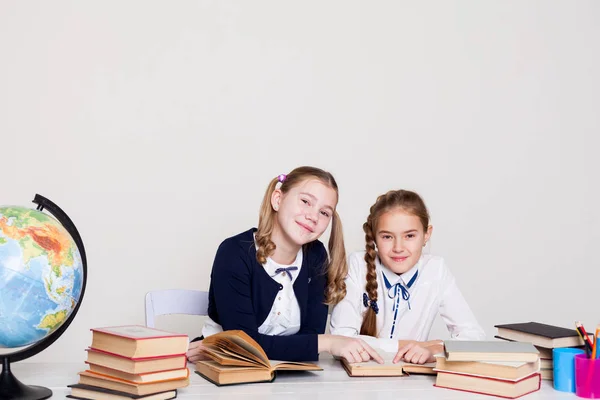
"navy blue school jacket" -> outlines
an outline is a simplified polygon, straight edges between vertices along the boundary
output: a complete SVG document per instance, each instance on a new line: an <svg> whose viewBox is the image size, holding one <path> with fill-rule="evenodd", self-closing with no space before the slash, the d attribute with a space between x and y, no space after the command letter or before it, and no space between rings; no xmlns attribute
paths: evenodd
<svg viewBox="0 0 600 400"><path fill-rule="evenodd" d="M293 286L299 305L301 314L301 327L297 334L286 336L275 336L259 334L258 327L265 321L280 290L280 284L272 279L257 261L253 233L257 230L253 228L223 241L217 251L211 273L208 314L211 319L222 326L223 330L242 330L259 343L270 359L289 361L318 361L318 334L324 334L328 308L324 303L324 296L327 279L327 254L322 243L317 240L303 246L303 264Z"/></svg>

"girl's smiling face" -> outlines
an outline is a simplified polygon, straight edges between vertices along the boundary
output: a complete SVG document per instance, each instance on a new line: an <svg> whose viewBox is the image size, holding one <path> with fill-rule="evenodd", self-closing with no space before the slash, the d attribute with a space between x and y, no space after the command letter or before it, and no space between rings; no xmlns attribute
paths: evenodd
<svg viewBox="0 0 600 400"><path fill-rule="evenodd" d="M382 263L396 274L401 274L411 269L419 261L424 246L431 236L432 229L431 225L425 230L421 221L417 216L407 213L401 208L395 208L381 215L376 223L375 236L375 240L377 247L378 255Z"/></svg>
<svg viewBox="0 0 600 400"><path fill-rule="evenodd" d="M310 178L291 188L285 195L278 189L274 190L271 200L272 206L277 213L275 228L287 242L300 246L318 239L327 228L332 218L337 202L337 195L336 191L319 180Z"/></svg>

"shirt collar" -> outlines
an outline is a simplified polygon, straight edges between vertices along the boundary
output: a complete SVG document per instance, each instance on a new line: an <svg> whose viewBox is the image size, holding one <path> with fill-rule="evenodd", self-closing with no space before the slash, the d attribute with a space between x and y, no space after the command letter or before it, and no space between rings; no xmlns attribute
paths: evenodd
<svg viewBox="0 0 600 400"><path fill-rule="evenodd" d="M294 262L288 265L280 264L276 262L270 257L268 257L265 264L263 265L266 267L273 267L274 269L281 268L281 267L285 268L293 266L297 266L299 270L300 269L302 265L303 259L303 251L302 247L301 247L298 252L294 261Z"/></svg>
<svg viewBox="0 0 600 400"><path fill-rule="evenodd" d="M378 255L376 258L376 265L380 268L387 279L392 286L399 282L406 287L407 285L417 272L422 263L422 256L419 260L411 269L404 273L399 275L395 273L381 263Z"/></svg>

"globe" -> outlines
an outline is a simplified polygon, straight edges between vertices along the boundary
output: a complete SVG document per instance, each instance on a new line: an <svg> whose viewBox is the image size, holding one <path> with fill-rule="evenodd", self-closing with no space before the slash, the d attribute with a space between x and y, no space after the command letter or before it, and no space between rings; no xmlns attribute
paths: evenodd
<svg viewBox="0 0 600 400"><path fill-rule="evenodd" d="M37 210L16 206L0 206L0 360L2 367L0 374L0 400L40 400L52 397L52 391L46 387L22 384L12 373L11 364L28 358L46 349L64 333L77 313L84 295L87 281L87 262L85 249L80 235L72 221L62 209L45 197L36 194L33 202L37 204Z"/></svg>
<svg viewBox="0 0 600 400"><path fill-rule="evenodd" d="M26 346L37 342L53 332L62 325L73 311L80 298L83 280L83 269L81 257L76 244L64 227L52 217L40 211L19 207L0 207L0 347L11 348Z"/></svg>

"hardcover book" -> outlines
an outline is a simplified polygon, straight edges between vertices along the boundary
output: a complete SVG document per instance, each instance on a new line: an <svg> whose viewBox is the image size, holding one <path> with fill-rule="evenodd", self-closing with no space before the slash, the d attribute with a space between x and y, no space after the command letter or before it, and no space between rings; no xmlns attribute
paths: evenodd
<svg viewBox="0 0 600 400"><path fill-rule="evenodd" d="M92 329L92 348L135 359L138 358L153 357L184 354L187 350L188 346L188 335L168 332L152 328L141 326L118 326L116 327L96 328Z"/></svg>
<svg viewBox="0 0 600 400"><path fill-rule="evenodd" d="M512 324L494 325L498 330L498 336L505 339L525 342L529 342L537 346L548 348L573 347L584 345L583 341L579 336L576 330L534 322L528 322L526 323L516 323Z"/></svg>
<svg viewBox="0 0 600 400"><path fill-rule="evenodd" d="M470 341L448 340L444 342L445 350L445 354L447 361L498 361L521 362L536 362L539 358L539 352L531 343L500 341Z"/></svg>

